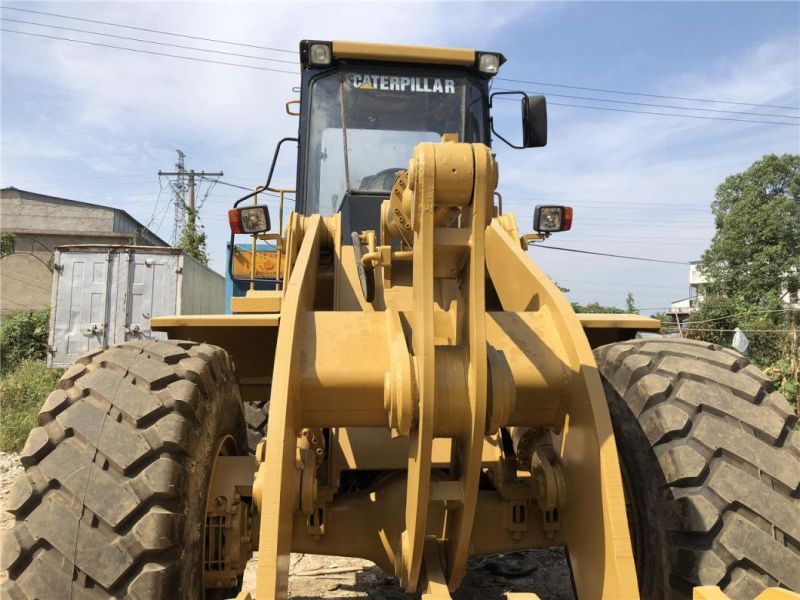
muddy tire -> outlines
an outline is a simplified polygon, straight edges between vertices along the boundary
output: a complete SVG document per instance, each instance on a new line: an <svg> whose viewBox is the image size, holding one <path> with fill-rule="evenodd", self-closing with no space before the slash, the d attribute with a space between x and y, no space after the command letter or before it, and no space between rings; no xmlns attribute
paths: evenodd
<svg viewBox="0 0 800 600"><path fill-rule="evenodd" d="M0 568L9 570L0 595L13 599L75 598L134 598L139 599L202 598L204 499L220 439L234 440L237 452L245 453L247 446L242 404L232 365L226 353L218 347L190 342L143 341L127 343L85 355L67 370L39 413L39 426L31 432L20 458L26 472L16 481L7 504L16 518L15 528L3 535Z"/></svg>
<svg viewBox="0 0 800 600"><path fill-rule="evenodd" d="M691 598L693 585L718 585L734 600L751 600L767 586L781 586L800 591L800 431L793 430L796 420L787 401L775 391L763 373L736 352L712 344L686 340L665 338L623 342L598 348L595 353L607 395L622 468L642 599Z"/></svg>

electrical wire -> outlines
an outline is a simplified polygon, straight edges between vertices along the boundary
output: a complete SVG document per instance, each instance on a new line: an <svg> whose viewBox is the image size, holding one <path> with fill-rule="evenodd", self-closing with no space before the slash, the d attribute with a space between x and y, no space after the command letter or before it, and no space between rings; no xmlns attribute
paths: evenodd
<svg viewBox="0 0 800 600"><path fill-rule="evenodd" d="M688 262L671 261L667 260L613 254L590 251L551 246L546 246L539 244L537 244L532 247L539 249L553 250L577 253L601 256L623 259L659 263L680 265L685 266L691 264Z"/></svg>
<svg viewBox="0 0 800 600"><path fill-rule="evenodd" d="M794 312L796 311L800 313L800 309L790 308L784 308L780 309L762 309L751 311L746 311L737 313L733 313L725 316L696 321L690 320L692 324L700 324L718 321L740 316L748 316L758 314L760 315L787 312Z"/></svg>
<svg viewBox="0 0 800 600"><path fill-rule="evenodd" d="M0 28L0 30L5 32L51 39L114 49L166 57L176 58L200 62L258 70L279 73L298 75L297 72L243 64L184 56L141 49L137 49L120 46L89 41L29 32Z"/></svg>
<svg viewBox="0 0 800 600"><path fill-rule="evenodd" d="M674 325L671 325L666 328L673 329L676 331L687 332L699 331L700 332L735 332L737 329L725 329L707 328L681 327L680 328ZM790 333L797 332L797 329L747 329L737 328L741 331L747 333L755 332L774 333Z"/></svg>
<svg viewBox="0 0 800 600"><path fill-rule="evenodd" d="M297 75L296 71L291 71L230 62L178 55L148 50L131 48L110 44L80 40L65 37L1 28L4 32L82 44L153 55L242 68L279 73ZM729 117L715 117L683 114L667 113L585 105L581 105L566 103L550 102L550 105L637 114L644 114L668 117L735 122L800 127L800 123L790 123L779 121L772 121L749 119L740 119ZM499 98L503 100L513 101L508 98Z"/></svg>
<svg viewBox="0 0 800 600"><path fill-rule="evenodd" d="M145 226L146 228L150 228L155 218L156 213L161 197L163 191L162 178L160 175L158 179L159 185L159 190L156 201L153 208L150 218Z"/></svg>
<svg viewBox="0 0 800 600"><path fill-rule="evenodd" d="M637 92L579 86L564 84L547 83L529 80L516 79L500 77L496 77L495 80L517 83L525 83L535 85L540 85L550 87L556 87L606 93L659 98L666 99L700 102L724 104L794 110L800 110L800 107L794 106L786 106L761 103L750 103L737 101L697 98Z"/></svg>
<svg viewBox="0 0 800 600"><path fill-rule="evenodd" d="M679 106L609 99L581 96L569 95L547 92L547 93L535 90L521 90L527 93L547 95L547 97L557 97L578 100L595 101L638 106L650 107L707 112L770 117L796 119L800 119L800 116L781 114L728 110L697 107ZM503 91L519 91L507 88L497 87L493 89Z"/></svg>
<svg viewBox="0 0 800 600"><path fill-rule="evenodd" d="M551 87L555 87L604 93L698 102L794 110L800 110L800 107L715 99L699 98L628 91L535 81L531 80L500 77L496 77L495 80ZM299 51L220 39L196 36L149 28L139 27L106 21L90 19L61 14L9 6L0 6L0 9L16 11L103 25L117 27L163 35L257 49L296 55ZM699 108L695 110L712 110Z"/></svg>
<svg viewBox="0 0 800 600"><path fill-rule="evenodd" d="M33 22L8 18L0 17L0 21L5 21L50 28L74 32L83 33L137 42L177 48L187 50L211 53L229 56L259 60L296 65L298 61L293 61L263 57L252 55L221 51L215 50L156 41L87 30Z"/></svg>
<svg viewBox="0 0 800 600"><path fill-rule="evenodd" d="M800 123L790 123L778 121L769 121L750 119L738 119L730 117L715 117L695 115L668 113L607 107L554 102L548 102L547 104L556 106L571 107L618 112L684 118L690 118L704 120L731 121L737 122L763 124L782 125L787 126L800 127ZM510 101L514 101L514 99L501 97L499 100Z"/></svg>
<svg viewBox="0 0 800 600"><path fill-rule="evenodd" d="M30 13L98 24L123 28L184 38L252 48L292 54L299 54L296 51L231 41L177 33L110 22L83 18L73 16L8 6L0 6L1 9Z"/></svg>

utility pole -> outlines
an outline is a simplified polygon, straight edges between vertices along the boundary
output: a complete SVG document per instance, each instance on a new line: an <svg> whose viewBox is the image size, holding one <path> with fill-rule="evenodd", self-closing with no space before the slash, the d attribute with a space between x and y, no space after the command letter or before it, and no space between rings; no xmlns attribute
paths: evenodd
<svg viewBox="0 0 800 600"><path fill-rule="evenodd" d="M198 246L204 246L205 240L205 234L199 235L197 230L196 179L221 177L225 174L221 171L212 172L189 170L185 169L185 153L177 149L178 160L175 164L176 171L159 171L157 175L176 179L170 181L175 209L175 224L173 232L173 245L177 245L179 241L198 240ZM203 260L205 253L203 248L195 248L196 243L191 242L189 248L183 248L190 253L199 253L194 257Z"/></svg>

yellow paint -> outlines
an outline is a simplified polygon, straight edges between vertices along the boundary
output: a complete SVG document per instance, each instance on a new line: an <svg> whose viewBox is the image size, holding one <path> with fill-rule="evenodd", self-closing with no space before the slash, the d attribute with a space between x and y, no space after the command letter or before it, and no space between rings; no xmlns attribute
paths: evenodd
<svg viewBox="0 0 800 600"><path fill-rule="evenodd" d="M661 323L658 319L654 319L635 314L609 314L587 313L579 313L577 316L583 328L616 328L659 331Z"/></svg>
<svg viewBox="0 0 800 600"><path fill-rule="evenodd" d="M389 44L342 41L333 41L333 54L335 58L344 59L354 59L391 62L405 62L469 66L474 64L476 57L475 50L421 46L413 46Z"/></svg>
<svg viewBox="0 0 800 600"><path fill-rule="evenodd" d="M270 291L249 290L245 297L235 297L231 298L231 310L233 314L254 313L279 313L281 309L282 295L282 291Z"/></svg>
<svg viewBox="0 0 800 600"><path fill-rule="evenodd" d="M230 315L225 314L221 315L183 315L155 317L150 320L153 331L165 331L175 327L278 327L280 316L276 314L254 314Z"/></svg>
<svg viewBox="0 0 800 600"><path fill-rule="evenodd" d="M244 251L235 247L233 257L233 271L235 277L249 279L252 275L256 278L275 278L277 273L278 260L276 251L256 250L255 273L251 272L252 259L250 250Z"/></svg>

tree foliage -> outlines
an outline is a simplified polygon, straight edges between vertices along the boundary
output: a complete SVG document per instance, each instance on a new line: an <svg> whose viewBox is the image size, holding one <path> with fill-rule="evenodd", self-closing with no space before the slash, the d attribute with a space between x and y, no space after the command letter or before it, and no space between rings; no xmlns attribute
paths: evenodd
<svg viewBox="0 0 800 600"><path fill-rule="evenodd" d="M186 220L183 225L177 246L183 250L187 255L191 256L199 261L203 264L208 265L209 259L206 246L207 238L203 225L199 222L197 210L193 210L187 207Z"/></svg>
<svg viewBox="0 0 800 600"><path fill-rule="evenodd" d="M13 254L15 249L15 236L12 234L0 234L0 258Z"/></svg>
<svg viewBox="0 0 800 600"><path fill-rule="evenodd" d="M47 353L50 307L37 311L27 311L18 313L7 318L0 327L0 373L6 374L13 370L24 360L45 360Z"/></svg>
<svg viewBox="0 0 800 600"><path fill-rule="evenodd" d="M601 305L599 302L592 302L585 305L575 302L572 303L573 310L577 313L604 313L623 314L629 312L625 309L621 309L617 307Z"/></svg>
<svg viewBox="0 0 800 600"><path fill-rule="evenodd" d="M800 272L800 155L785 154L781 156L767 155L742 172L731 176L718 186L712 206L717 231L709 248L702 257L700 269L710 279L709 288L711 292L729 298L739 306L775 306L780 296L782 282ZM789 287L794 287L797 282L791 281Z"/></svg>
<svg viewBox="0 0 800 600"><path fill-rule="evenodd" d="M636 314L639 312L635 305L635 301L634 296L632 292L628 292L626 296L625 305L626 303L626 312L632 314Z"/></svg>
<svg viewBox="0 0 800 600"><path fill-rule="evenodd" d="M0 410L2 417L0 424L0 451L8 452L21 450L30 431L37 423L37 414L48 395L56 386L58 380L63 371L58 369L52 370L47 368L43 360L26 359L15 365L14 371L4 373L0 381Z"/></svg>

